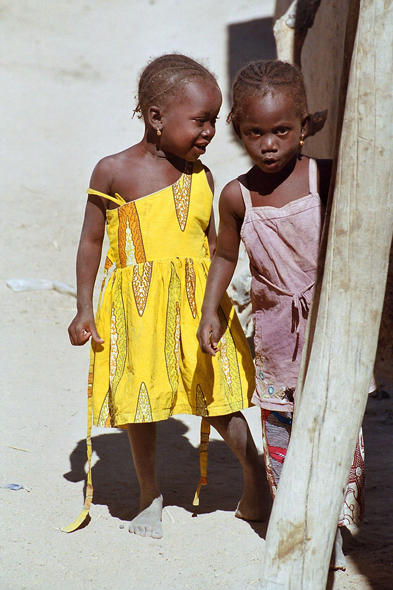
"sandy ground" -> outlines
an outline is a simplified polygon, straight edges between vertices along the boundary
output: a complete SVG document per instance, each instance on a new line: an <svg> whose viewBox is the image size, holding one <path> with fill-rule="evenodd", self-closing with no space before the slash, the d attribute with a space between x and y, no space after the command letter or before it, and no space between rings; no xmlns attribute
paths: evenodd
<svg viewBox="0 0 393 590"><path fill-rule="evenodd" d="M80 349L70 347L66 329L75 311L75 298L50 290L15 293L6 286L6 280L16 276L60 280L74 286L74 262L89 175L98 157L134 142L141 131L140 123L130 121L133 91L130 81L149 56L176 49L196 56L212 54L211 66L224 77L225 63L225 28L228 23L256 16L262 2L221 2L225 14L205 1L198 3L199 9L181 1L131 3L58 1L33 3L26 1L3 2L0 9L2 49L1 65L2 149L1 192L2 196L0 296L1 314L1 385L0 492L1 514L0 541L0 590L94 590L110 590L121 587L130 590L257 589L259 565L265 542L265 528L240 521L233 515L242 487L240 467L218 436L213 436L210 448L209 485L203 489L198 511L191 504L198 477L198 419L190 417L173 419L159 425L159 478L166 504L163 517L164 538L158 541L129 535L128 523L138 506L138 491L126 435L118 431L93 430L95 496L89 526L69 536L58 529L75 519L82 505L85 460L87 347ZM370 398L364 424L367 462L366 519L356 535L345 534L348 569L330 576L328 587L337 590L387 590L393 587L393 530L392 523L393 461L393 391L389 383L383 385L392 397ZM244 169L244 162L223 123L221 135L207 163L217 171L218 186ZM245 412L260 449L260 431L258 411L254 408ZM5 489L11 483L25 486L18 490ZM273 3L266 2L265 13L269 14ZM137 52L134 41L138 34L140 41Z"/></svg>

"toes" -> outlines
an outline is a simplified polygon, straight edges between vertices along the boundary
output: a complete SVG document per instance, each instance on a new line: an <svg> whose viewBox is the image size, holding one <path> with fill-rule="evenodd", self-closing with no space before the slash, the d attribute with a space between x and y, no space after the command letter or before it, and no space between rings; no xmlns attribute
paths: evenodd
<svg viewBox="0 0 393 590"><path fill-rule="evenodd" d="M162 513L162 503L163 505L162 495L154 500L147 508L140 512L130 524L129 527L129 532L143 537L148 537L157 539L162 538L162 527L161 523Z"/></svg>
<svg viewBox="0 0 393 590"><path fill-rule="evenodd" d="M143 537L149 537L153 538L158 539L162 538L163 534L162 535L162 530L161 526L152 528L151 526L145 525L137 525L131 523L129 526L129 532L137 535Z"/></svg>
<svg viewBox="0 0 393 590"><path fill-rule="evenodd" d="M142 525L136 524L132 525L130 525L129 530L129 532L143 537L148 536L148 534L147 527Z"/></svg>

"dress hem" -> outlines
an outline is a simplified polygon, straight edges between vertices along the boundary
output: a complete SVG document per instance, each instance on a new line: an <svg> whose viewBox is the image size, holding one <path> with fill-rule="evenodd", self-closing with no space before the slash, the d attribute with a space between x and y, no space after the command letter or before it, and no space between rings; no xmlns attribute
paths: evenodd
<svg viewBox="0 0 393 590"><path fill-rule="evenodd" d="M125 414L121 414L114 419L113 423L107 426L106 425L98 424L98 420L94 420L93 425L108 428L119 428L127 426L128 424L149 423L153 423L165 420L178 415L192 415L200 417L214 417L226 415L240 411L252 407L253 403L250 402L249 405L240 404L238 407L231 407L228 405L219 407L215 407L213 412L205 415L200 414L197 413L197 409L189 406L185 406L181 407L174 412L170 410L162 410L159 412L155 413L154 420L147 420L143 422L135 422L134 415Z"/></svg>
<svg viewBox="0 0 393 590"><path fill-rule="evenodd" d="M294 404L291 402L287 402L283 403L267 400L261 400L257 393L255 392L250 401L255 405L263 409L272 411L289 412L294 412Z"/></svg>

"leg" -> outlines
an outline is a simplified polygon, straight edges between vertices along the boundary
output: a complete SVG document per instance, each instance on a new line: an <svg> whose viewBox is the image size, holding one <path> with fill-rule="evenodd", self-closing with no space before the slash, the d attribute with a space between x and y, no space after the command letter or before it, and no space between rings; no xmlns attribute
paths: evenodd
<svg viewBox="0 0 393 590"><path fill-rule="evenodd" d="M257 521L266 520L270 512L271 503L265 474L253 439L246 420L241 412L222 416L205 418L218 432L234 453L242 465L244 480L244 493L238 505L235 515L246 520Z"/></svg>
<svg viewBox="0 0 393 590"><path fill-rule="evenodd" d="M362 520L364 512L364 449L362 431L360 431L359 437L349 478L333 547L329 569L340 570L346 570L346 562L342 547L343 543L340 528L341 526L354 524ZM279 481L291 434L292 424L292 413L272 412L261 410L261 417L265 459L270 487L274 497Z"/></svg>
<svg viewBox="0 0 393 590"><path fill-rule="evenodd" d="M332 553L330 563L330 569L337 570L346 570L346 562L345 557L343 551L343 541L341 532L340 527L337 527Z"/></svg>
<svg viewBox="0 0 393 590"><path fill-rule="evenodd" d="M273 498L274 498L281 474L288 447L291 434L293 413L289 412L278 412L261 409L261 420L263 445L267 475L270 488Z"/></svg>
<svg viewBox="0 0 393 590"><path fill-rule="evenodd" d="M139 514L130 522L129 531L138 535L156 538L162 538L162 524L161 526L163 499L159 490L156 477L156 423L128 424L128 433L135 467L140 487L140 505Z"/></svg>
<svg viewBox="0 0 393 590"><path fill-rule="evenodd" d="M342 547L342 537L340 529L342 526L355 527L364 517L364 507L365 503L364 499L365 477L364 445L362 429L360 429L359 435L344 497L344 501L342 507L331 559L330 568L335 570L339 569L346 570L346 562Z"/></svg>

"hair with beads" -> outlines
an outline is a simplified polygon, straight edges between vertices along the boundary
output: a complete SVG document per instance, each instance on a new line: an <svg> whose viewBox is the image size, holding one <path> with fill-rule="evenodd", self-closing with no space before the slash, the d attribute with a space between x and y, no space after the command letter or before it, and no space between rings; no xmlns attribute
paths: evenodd
<svg viewBox="0 0 393 590"><path fill-rule="evenodd" d="M232 108L228 116L227 121L237 123L241 117L243 105L247 98L258 96L264 96L269 93L284 93L291 99L297 114L302 117L308 113L307 96L305 84L302 72L298 67L286 62L278 61L267 61L262 60L252 62L239 71L234 81L232 88Z"/></svg>
<svg viewBox="0 0 393 590"><path fill-rule="evenodd" d="M217 84L215 76L206 68L196 61L182 54L167 54L150 61L141 74L139 79L137 100L139 100L133 114L137 113L139 118L145 117L147 110L151 105L155 104L159 106L166 104L175 96L182 92L185 84L196 78Z"/></svg>

